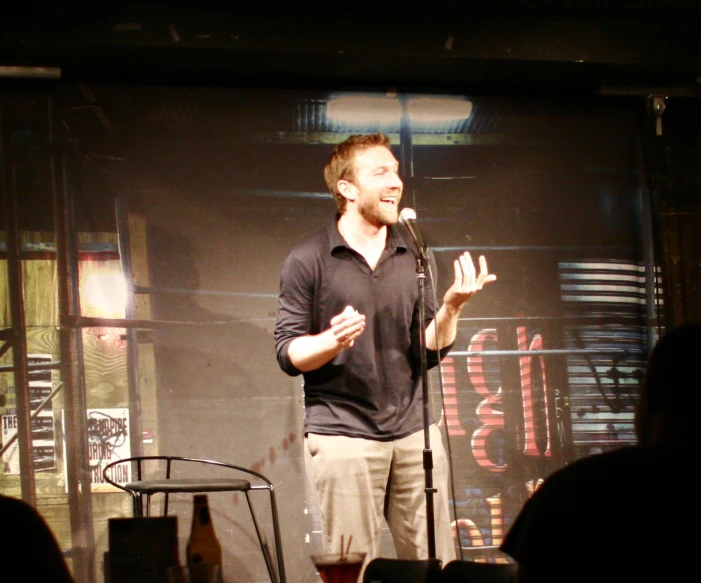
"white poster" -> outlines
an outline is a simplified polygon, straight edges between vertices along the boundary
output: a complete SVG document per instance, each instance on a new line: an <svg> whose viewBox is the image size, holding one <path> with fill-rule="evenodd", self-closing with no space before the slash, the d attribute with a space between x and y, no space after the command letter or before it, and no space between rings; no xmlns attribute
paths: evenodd
<svg viewBox="0 0 701 583"><path fill-rule="evenodd" d="M4 474L20 474L19 453L19 441L15 440L3 454L2 459ZM2 444L7 444L12 437L17 433L17 415L2 415Z"/></svg>
<svg viewBox="0 0 701 583"><path fill-rule="evenodd" d="M91 472L91 489L96 492L113 491L120 491L103 480L103 470L106 465L114 461L130 457L131 453L129 437L129 408L109 408L105 409L87 409L88 450ZM110 478L121 484L131 481L130 472L130 464L123 464L112 470Z"/></svg>
<svg viewBox="0 0 701 583"><path fill-rule="evenodd" d="M103 471L105 466L114 461L130 457L131 453L129 437L129 408L97 408L87 410L88 455L91 480L91 492L122 492L117 488L111 485L103 478ZM109 477L118 483L123 484L131 482L131 469L130 464L123 464L112 470Z"/></svg>

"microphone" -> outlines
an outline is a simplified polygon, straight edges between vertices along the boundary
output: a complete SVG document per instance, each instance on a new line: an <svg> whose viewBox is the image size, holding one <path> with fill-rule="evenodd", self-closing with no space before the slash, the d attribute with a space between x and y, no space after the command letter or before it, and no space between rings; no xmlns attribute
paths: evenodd
<svg viewBox="0 0 701 583"><path fill-rule="evenodd" d="M416 224L416 212L410 208L404 208L400 213L398 218L399 222L403 224L409 233L418 250L423 257L427 256L427 249L420 232Z"/></svg>

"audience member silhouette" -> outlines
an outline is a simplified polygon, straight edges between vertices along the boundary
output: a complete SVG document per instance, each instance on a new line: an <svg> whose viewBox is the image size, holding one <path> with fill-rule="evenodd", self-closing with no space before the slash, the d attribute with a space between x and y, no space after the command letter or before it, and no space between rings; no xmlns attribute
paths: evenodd
<svg viewBox="0 0 701 583"><path fill-rule="evenodd" d="M545 582L674 581L695 572L696 523L699 507L695 465L699 442L699 395L701 391L701 324L687 324L668 333L656 345L649 358L635 412L636 445L578 460L550 475L524 506L505 538L500 548L519 563L519 582Z"/></svg>
<svg viewBox="0 0 701 583"><path fill-rule="evenodd" d="M18 581L56 583L73 583L73 579L52 531L38 512L28 504L18 499L0 495L0 547L4 561L3 569L10 579ZM0 580L5 581L4 577Z"/></svg>

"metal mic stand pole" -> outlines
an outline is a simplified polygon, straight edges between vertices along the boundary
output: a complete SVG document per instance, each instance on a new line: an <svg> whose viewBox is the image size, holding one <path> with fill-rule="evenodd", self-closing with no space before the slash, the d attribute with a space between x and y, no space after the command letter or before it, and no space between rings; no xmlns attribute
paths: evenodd
<svg viewBox="0 0 701 583"><path fill-rule="evenodd" d="M436 559L434 504L433 496L436 491L433 485L433 458L430 446L429 423L430 416L425 331L425 279L426 271L429 267L429 258L427 246L417 243L417 266L416 270L419 288L419 296L420 360L423 397L423 414L424 436L423 464L425 476L425 487L427 530L429 559ZM412 185L411 191L414 192L414 170L411 126L409 117L407 96L403 94L400 98L402 113L400 125L400 137L402 166L407 172L406 186Z"/></svg>
<svg viewBox="0 0 701 583"><path fill-rule="evenodd" d="M425 476L426 515L427 523L427 530L429 559L436 559L434 507L434 501L433 496L436 491L433 485L433 460L429 434L430 420L427 361L425 329L425 283L426 271L429 265L427 249L423 247L418 249L417 266L416 271L419 288L420 368L422 382L423 402L424 445L423 456L423 465Z"/></svg>

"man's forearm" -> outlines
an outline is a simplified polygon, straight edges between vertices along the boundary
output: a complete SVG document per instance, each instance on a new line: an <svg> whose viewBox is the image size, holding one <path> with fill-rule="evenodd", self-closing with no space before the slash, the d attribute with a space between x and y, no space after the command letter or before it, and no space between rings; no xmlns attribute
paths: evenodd
<svg viewBox="0 0 701 583"><path fill-rule="evenodd" d="M449 307L444 303L431 322L426 329L425 335L426 339L426 347L430 350L437 351L453 343L456 339L458 322L461 310ZM438 330L436 335L436 326Z"/></svg>
<svg viewBox="0 0 701 583"><path fill-rule="evenodd" d="M292 364L299 370L303 372L308 372L317 369L326 364L342 351L343 345L338 342L333 332L330 329L316 335L310 335L300 336L291 341L288 348L288 356Z"/></svg>

